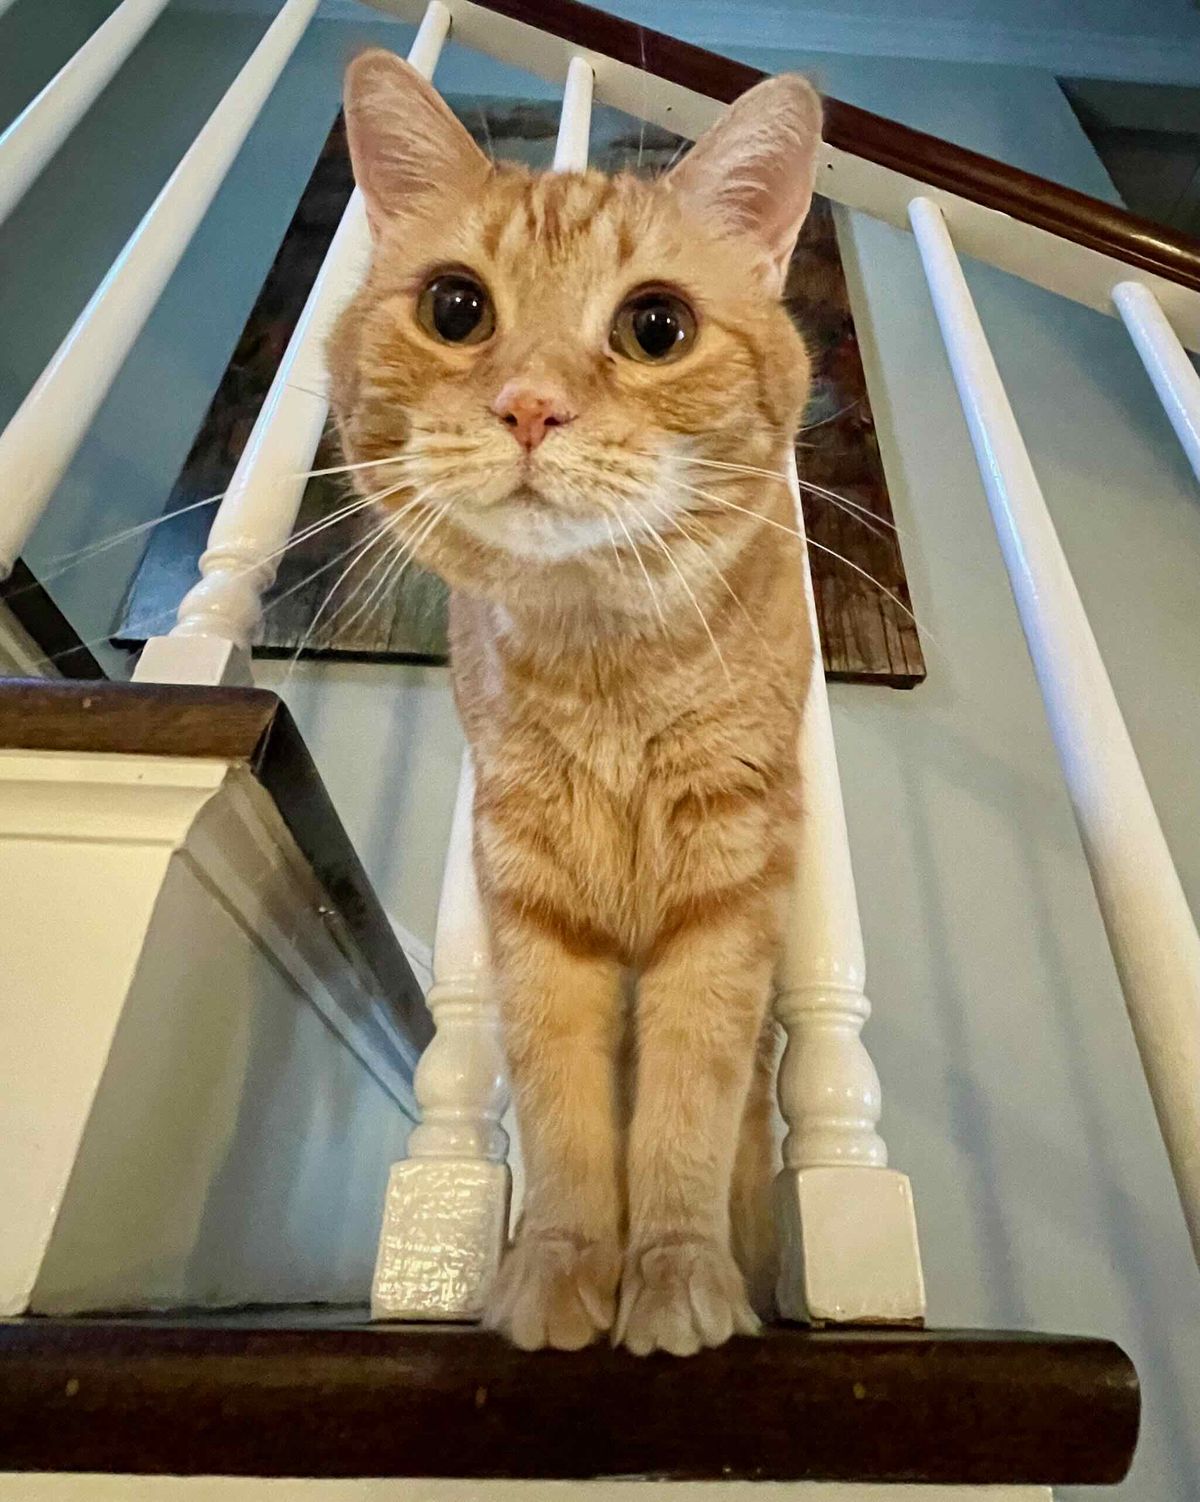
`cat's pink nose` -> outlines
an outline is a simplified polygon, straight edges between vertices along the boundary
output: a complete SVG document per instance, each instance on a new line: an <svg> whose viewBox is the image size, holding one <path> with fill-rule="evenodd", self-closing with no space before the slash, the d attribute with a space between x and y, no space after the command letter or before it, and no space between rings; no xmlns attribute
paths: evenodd
<svg viewBox="0 0 1200 1502"><path fill-rule="evenodd" d="M549 385L510 382L505 385L492 404L492 410L512 432L515 439L528 453L539 447L549 429L572 422L575 416L561 391Z"/></svg>

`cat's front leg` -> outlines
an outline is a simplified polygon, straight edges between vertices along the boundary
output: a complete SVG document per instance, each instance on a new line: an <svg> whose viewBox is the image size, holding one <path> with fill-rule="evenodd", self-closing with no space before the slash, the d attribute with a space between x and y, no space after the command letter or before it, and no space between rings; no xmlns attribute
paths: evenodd
<svg viewBox="0 0 1200 1502"><path fill-rule="evenodd" d="M488 1305L486 1321L524 1348L579 1349L610 1329L615 1317L622 1213L619 1174L616 1062L622 1029L622 970L617 962L542 921L508 911L492 914L494 961L525 1172L525 1203L515 1242L506 1255Z"/></svg>
<svg viewBox="0 0 1200 1502"><path fill-rule="evenodd" d="M663 937L642 975L637 1004L636 1097L628 1153L629 1232L614 1339L638 1355L661 1349L681 1356L720 1344L735 1333L752 1334L759 1328L730 1241L730 1196L734 1162L754 1060L769 996L775 919L772 904L751 892L725 909Z"/></svg>

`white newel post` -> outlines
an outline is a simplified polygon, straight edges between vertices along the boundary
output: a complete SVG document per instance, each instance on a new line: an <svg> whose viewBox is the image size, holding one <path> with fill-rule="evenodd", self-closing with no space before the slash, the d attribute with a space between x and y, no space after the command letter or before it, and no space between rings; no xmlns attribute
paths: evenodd
<svg viewBox="0 0 1200 1502"><path fill-rule="evenodd" d="M907 1176L887 1167L887 1149L877 1130L881 1112L880 1079L859 1034L872 1009L866 997L864 951L827 695L818 649L799 744L804 809L792 906L778 981L776 1014L787 1035L778 1084L780 1107L788 1129L776 1191L781 1254L777 1299L783 1317L813 1322L920 1322L925 1314L924 1288L911 1189ZM820 641L811 584L805 569L805 602L815 643ZM804 527L793 455L790 475L798 526Z"/></svg>
<svg viewBox="0 0 1200 1502"><path fill-rule="evenodd" d="M1129 1016L1196 1255L1200 1262L1200 938L1105 667L939 206L929 198L915 198L910 205L910 219L1076 820ZM1153 344L1164 359L1163 384L1170 386L1171 339L1139 292L1115 298L1146 359ZM1173 420L1187 446L1187 424L1199 415L1183 380Z"/></svg>
<svg viewBox="0 0 1200 1502"><path fill-rule="evenodd" d="M509 1102L498 1014L490 991L486 928L475 881L472 841L474 781L469 752L464 753L440 899L434 949L434 983L428 998L437 1030L417 1069L414 1086L423 1119L409 1138L408 1158L392 1166L372 1294L374 1319L478 1320L506 1243L511 1189L507 1135L500 1123Z"/></svg>
<svg viewBox="0 0 1200 1502"><path fill-rule="evenodd" d="M334 322L361 282L370 257L370 235L361 193L354 190L215 517L199 567L201 578L181 601L176 622L168 634L149 638L134 674L135 681L226 685L251 683L251 647L262 618L264 598L294 529L312 463L329 414L325 346ZM409 63L426 77L431 77L450 28L450 13L442 0L431 0L409 53Z"/></svg>

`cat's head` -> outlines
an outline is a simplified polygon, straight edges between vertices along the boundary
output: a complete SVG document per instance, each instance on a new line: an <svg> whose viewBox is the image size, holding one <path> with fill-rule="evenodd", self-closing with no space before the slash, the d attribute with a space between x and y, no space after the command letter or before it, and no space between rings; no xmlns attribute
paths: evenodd
<svg viewBox="0 0 1200 1502"><path fill-rule="evenodd" d="M541 174L489 162L432 87L400 59L378 50L357 58L346 77L346 116L352 159L371 225L374 258L366 281L330 342L333 402L348 462L390 461L353 474L362 495L381 491L419 559L455 584L498 599L528 588L531 577L568 576L583 591L616 587L605 574L654 552L653 539L687 527L689 514L734 524L713 502L734 478L700 461L780 469L810 387L808 359L779 298L789 257L810 202L820 135L820 102L807 82L787 76L767 80L742 97L675 168L656 181L597 173Z"/></svg>

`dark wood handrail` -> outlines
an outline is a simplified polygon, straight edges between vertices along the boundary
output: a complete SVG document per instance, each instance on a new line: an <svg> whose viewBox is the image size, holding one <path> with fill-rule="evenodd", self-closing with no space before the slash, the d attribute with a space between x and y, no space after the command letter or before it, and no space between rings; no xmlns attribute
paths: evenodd
<svg viewBox="0 0 1200 1502"><path fill-rule="evenodd" d="M944 190L1193 290L1200 290L1200 240L1139 217L1113 205L827 95L824 136L829 145ZM574 0L476 0L484 8L727 104L766 75L752 67Z"/></svg>
<svg viewBox="0 0 1200 1502"><path fill-rule="evenodd" d="M1136 1374L1124 1353L1107 1341L1018 1333L868 1329L777 1330L692 1357L641 1360L605 1345L570 1354L522 1353L488 1332L443 1326L367 1326L360 1316L280 1313L123 1321L31 1319L0 1325L0 1469L202 1475L574 1479L652 1475L668 1481L822 1481L972 1485L1107 1485L1126 1476L1136 1443L1140 1405Z"/></svg>

